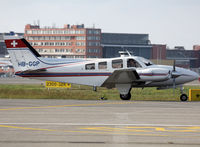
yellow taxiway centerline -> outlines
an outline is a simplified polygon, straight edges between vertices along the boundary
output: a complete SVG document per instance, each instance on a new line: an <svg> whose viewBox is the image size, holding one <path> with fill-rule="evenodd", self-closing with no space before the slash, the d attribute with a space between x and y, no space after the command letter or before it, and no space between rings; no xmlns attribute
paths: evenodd
<svg viewBox="0 0 200 147"><path fill-rule="evenodd" d="M161 137L168 137L185 138L199 138L199 136L184 136L172 134L155 134L155 132L153 131L147 131L146 133L142 131L139 134L139 131L129 130L131 131L120 129L122 128L117 128L116 130L113 128L112 132L109 127L107 131L106 132L105 128L101 130L102 129L98 129L92 128L94 129L87 128L82 128L83 130L62 130L50 129L36 128L22 127L16 126L4 125L0 125L0 128L7 128L23 130L40 131L55 132L72 133L86 133L95 134L112 135L116 135L139 136L144 136ZM178 133L182 133L184 132L180 132ZM158 128L157 132L159 130ZM83 129L87 129L85 130ZM163 132L162 130L161 132ZM123 132L124 131L126 132Z"/></svg>
<svg viewBox="0 0 200 147"><path fill-rule="evenodd" d="M169 135L161 134L139 134L127 132L107 132L91 131L85 131L85 130L83 131L64 130L47 129L37 128L20 127L18 126L2 125L0 125L0 127L5 128L9 128L16 129L25 130L40 131L56 132L74 133L87 133L98 134L102 134L117 135L132 135L147 136L156 136L165 137L169 137Z"/></svg>
<svg viewBox="0 0 200 147"><path fill-rule="evenodd" d="M53 108L66 107L70 107L85 106L91 106L106 105L115 105L120 104L118 105L124 104L128 104L137 103L135 102L111 102L107 103L101 103L87 104L78 104L64 105L47 106L42 106L28 107L22 107L8 108L0 109L0 111L16 110L33 109L48 108Z"/></svg>

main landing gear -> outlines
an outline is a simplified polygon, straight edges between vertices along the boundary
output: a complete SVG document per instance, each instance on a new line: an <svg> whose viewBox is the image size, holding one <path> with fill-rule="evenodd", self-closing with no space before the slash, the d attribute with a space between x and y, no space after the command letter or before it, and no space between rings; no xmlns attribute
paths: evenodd
<svg viewBox="0 0 200 147"><path fill-rule="evenodd" d="M130 92L127 94L120 94L120 98L123 100L130 100L131 98L131 93Z"/></svg>
<svg viewBox="0 0 200 147"><path fill-rule="evenodd" d="M131 98L131 93L130 93L132 86L131 88L131 84L116 84L116 88L117 88L120 94L120 98L123 100L130 100Z"/></svg>

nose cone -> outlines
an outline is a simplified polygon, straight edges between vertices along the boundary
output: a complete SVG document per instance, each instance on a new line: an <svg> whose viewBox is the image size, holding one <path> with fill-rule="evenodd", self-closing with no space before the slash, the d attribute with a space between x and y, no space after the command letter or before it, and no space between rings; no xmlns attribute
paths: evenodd
<svg viewBox="0 0 200 147"><path fill-rule="evenodd" d="M187 69L183 71L185 75L188 75L182 80L185 80L185 82L190 82L196 80L198 80L199 76L200 75L195 72Z"/></svg>
<svg viewBox="0 0 200 147"><path fill-rule="evenodd" d="M199 79L200 80L199 74L198 74L195 72L191 72L191 77L192 75L193 80L195 80Z"/></svg>

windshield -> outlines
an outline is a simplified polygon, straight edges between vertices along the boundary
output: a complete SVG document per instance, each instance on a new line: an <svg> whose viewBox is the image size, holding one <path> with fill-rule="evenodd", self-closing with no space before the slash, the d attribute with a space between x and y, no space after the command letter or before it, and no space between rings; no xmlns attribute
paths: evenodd
<svg viewBox="0 0 200 147"><path fill-rule="evenodd" d="M147 66L154 65L152 64L154 63L149 60L142 57L139 57L139 60L145 64Z"/></svg>

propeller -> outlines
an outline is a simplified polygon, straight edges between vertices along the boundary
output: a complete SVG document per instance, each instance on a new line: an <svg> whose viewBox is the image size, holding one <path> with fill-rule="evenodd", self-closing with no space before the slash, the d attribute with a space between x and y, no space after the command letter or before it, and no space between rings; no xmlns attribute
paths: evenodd
<svg viewBox="0 0 200 147"><path fill-rule="evenodd" d="M173 80L173 92L175 95L176 82L176 78L182 75L181 74L181 73L176 70L176 66L174 65L176 65L176 61L174 59L173 65L173 69L171 73L171 77Z"/></svg>
<svg viewBox="0 0 200 147"><path fill-rule="evenodd" d="M175 95L175 91L176 85L175 78L176 78L174 74L176 72L175 63L176 61L174 59L173 66L172 74L173 82L173 95Z"/></svg>

